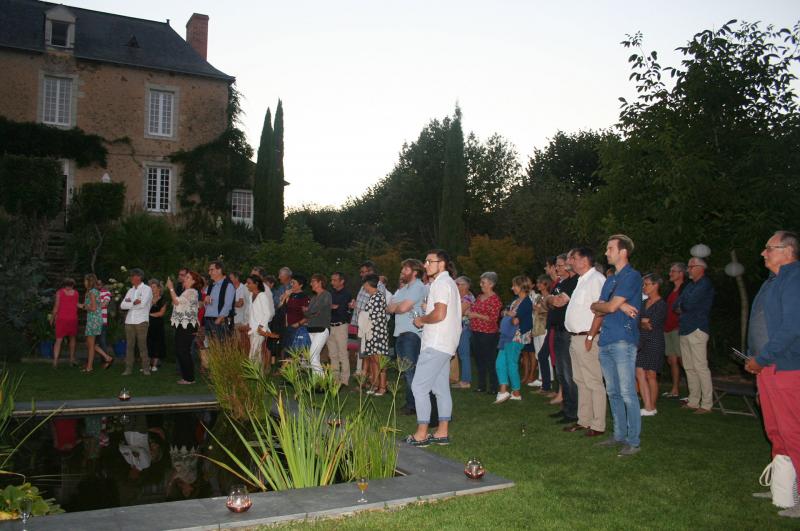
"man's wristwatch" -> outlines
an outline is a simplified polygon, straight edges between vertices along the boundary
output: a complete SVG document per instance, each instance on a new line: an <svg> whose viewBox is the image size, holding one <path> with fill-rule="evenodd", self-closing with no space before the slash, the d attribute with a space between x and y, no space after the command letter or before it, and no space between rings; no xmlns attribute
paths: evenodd
<svg viewBox="0 0 800 531"><path fill-rule="evenodd" d="M595 336L591 335L587 335L587 338L586 339L590 341L593 341Z"/></svg>

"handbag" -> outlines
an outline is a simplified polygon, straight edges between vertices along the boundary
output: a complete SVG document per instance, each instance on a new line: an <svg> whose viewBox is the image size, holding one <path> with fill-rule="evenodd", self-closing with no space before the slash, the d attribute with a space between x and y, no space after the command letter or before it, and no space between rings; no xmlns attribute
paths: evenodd
<svg viewBox="0 0 800 531"><path fill-rule="evenodd" d="M775 456L772 462L767 465L759 479L759 483L763 486L769 486L772 494L772 500L774 505L781 508L787 508L792 507L799 502L797 486L797 475L791 460L789 456L779 454Z"/></svg>
<svg viewBox="0 0 800 531"><path fill-rule="evenodd" d="M300 326L296 330L289 348L293 350L298 349L306 349L310 347L311 343L311 339L307 329L305 326Z"/></svg>

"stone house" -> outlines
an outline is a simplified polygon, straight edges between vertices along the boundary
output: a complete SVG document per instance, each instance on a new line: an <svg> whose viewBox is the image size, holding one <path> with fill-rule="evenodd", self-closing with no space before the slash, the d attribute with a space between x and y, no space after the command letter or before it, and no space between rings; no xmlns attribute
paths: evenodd
<svg viewBox="0 0 800 531"><path fill-rule="evenodd" d="M62 128L76 127L105 139L109 153L107 167L78 168L73 161L63 160L66 208L76 188L84 183L106 179L127 184L127 206L162 215L175 213L180 209L175 197L181 178L181 165L170 162L169 155L180 150L188 150L217 138L225 130L229 90L234 79L207 62L208 16L194 13L186 24L185 40L166 22L153 21L33 0L0 0L0 115L17 122L36 122ZM232 190L233 217L239 221L252 222L252 193L248 190Z"/></svg>

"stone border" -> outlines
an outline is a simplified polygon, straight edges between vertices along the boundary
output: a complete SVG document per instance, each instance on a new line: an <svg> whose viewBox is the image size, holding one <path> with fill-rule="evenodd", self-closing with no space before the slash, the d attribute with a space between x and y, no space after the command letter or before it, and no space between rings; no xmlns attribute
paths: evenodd
<svg viewBox="0 0 800 531"><path fill-rule="evenodd" d="M95 398L97 399L34 401L32 410L29 402L16 403L12 417L45 416L55 412L57 416L105 415L138 414L156 412L166 412L170 413L184 411L215 410L220 408L214 394L199 395L153 396L133 397L127 401L121 401L116 398Z"/></svg>
<svg viewBox="0 0 800 531"><path fill-rule="evenodd" d="M360 492L353 483L287 491L252 494L253 506L248 512L236 514L226 510L224 497L201 499L79 512L43 517L34 517L29 522L29 528L43 531L73 529L92 531L214 530L243 528L291 521L350 515L358 512L394 508L421 501L443 499L462 495L483 493L513 487L515 483L488 472L481 480L469 480L463 473L464 464L400 442L397 469L402 475L392 478L371 481L366 494L369 503L356 504ZM0 530L20 530L20 521L0 522Z"/></svg>

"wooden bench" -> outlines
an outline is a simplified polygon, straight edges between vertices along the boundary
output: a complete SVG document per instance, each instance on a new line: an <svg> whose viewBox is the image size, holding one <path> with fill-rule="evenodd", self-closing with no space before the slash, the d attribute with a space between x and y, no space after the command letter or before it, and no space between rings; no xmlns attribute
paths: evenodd
<svg viewBox="0 0 800 531"><path fill-rule="evenodd" d="M757 395L757 389L754 382L736 382L722 379L712 378L714 403L713 401L712 409L719 409L723 415L730 414L758 417L757 409L755 406L755 402ZM731 396L741 397L747 409L746 411L728 409L723 404L722 399Z"/></svg>

